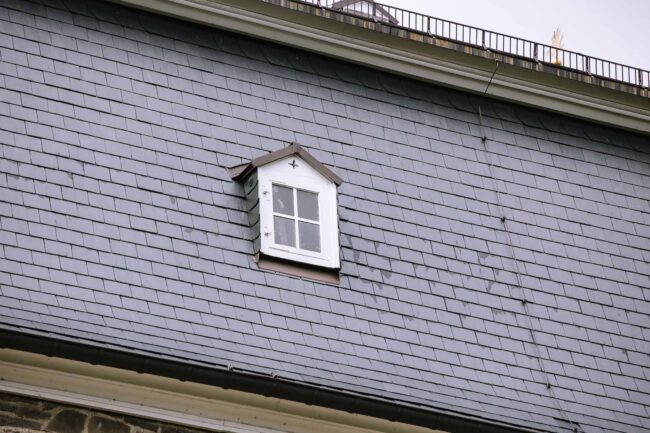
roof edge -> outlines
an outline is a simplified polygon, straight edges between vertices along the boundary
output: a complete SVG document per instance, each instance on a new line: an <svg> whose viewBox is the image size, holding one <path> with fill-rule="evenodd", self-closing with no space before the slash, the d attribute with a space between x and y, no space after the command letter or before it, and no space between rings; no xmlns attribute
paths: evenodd
<svg viewBox="0 0 650 433"><path fill-rule="evenodd" d="M487 96L519 104L650 135L650 99L632 95L511 65L505 65L492 77L496 60L474 56L327 19L320 16L299 11L299 7L316 7L295 1L287 0L292 6L283 7L257 0L110 0L126 5L291 46L427 82Z"/></svg>
<svg viewBox="0 0 650 433"><path fill-rule="evenodd" d="M67 338L50 333L44 333L24 328L19 329L0 323L0 347L54 357L192 382L282 399L393 421L455 433L539 433L543 430L511 424L391 399L284 378L273 373L266 374L213 364L209 364L152 353L122 349L99 342L83 342L76 338Z"/></svg>

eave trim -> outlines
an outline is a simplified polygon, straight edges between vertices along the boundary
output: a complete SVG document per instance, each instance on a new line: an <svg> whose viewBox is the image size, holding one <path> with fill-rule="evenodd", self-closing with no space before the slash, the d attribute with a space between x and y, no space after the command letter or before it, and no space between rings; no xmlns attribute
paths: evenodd
<svg viewBox="0 0 650 433"><path fill-rule="evenodd" d="M12 329L0 323L0 348L5 348L137 372L240 391L348 412L453 433L540 433L538 429L506 423L469 415L356 392L297 381L272 374L268 375L224 366L204 364L186 359L182 360L163 355L128 349L121 349L97 342L83 341L26 329Z"/></svg>

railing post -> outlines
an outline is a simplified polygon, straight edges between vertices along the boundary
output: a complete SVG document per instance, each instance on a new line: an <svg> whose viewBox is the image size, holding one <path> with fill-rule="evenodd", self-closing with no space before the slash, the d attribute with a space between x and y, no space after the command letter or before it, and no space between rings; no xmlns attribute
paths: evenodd
<svg viewBox="0 0 650 433"><path fill-rule="evenodd" d="M587 74L591 75L591 58L588 56L586 56L585 59L586 64L585 65L585 69Z"/></svg>
<svg viewBox="0 0 650 433"><path fill-rule="evenodd" d="M538 53L538 49L539 47L537 43L534 43L534 48L533 59L538 62L539 62Z"/></svg>
<svg viewBox="0 0 650 433"><path fill-rule="evenodd" d="M432 17L428 16L427 23L427 32L430 36L431 34L431 18Z"/></svg>
<svg viewBox="0 0 650 433"><path fill-rule="evenodd" d="M481 29L481 44L483 49L486 49L485 34L485 30Z"/></svg>
<svg viewBox="0 0 650 433"><path fill-rule="evenodd" d="M643 76L642 71L641 69L637 69L638 79L639 87L643 87Z"/></svg>

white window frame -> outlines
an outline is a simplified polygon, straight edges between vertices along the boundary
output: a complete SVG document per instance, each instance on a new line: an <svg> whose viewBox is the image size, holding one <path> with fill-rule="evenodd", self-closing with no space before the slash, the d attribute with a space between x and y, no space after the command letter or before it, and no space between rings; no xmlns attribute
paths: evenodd
<svg viewBox="0 0 650 433"><path fill-rule="evenodd" d="M292 155L259 167L258 169L261 252L265 255L321 267L336 269L340 268L337 196L336 184L322 175L297 155ZM275 243L272 184L318 193L319 221L319 229L321 252L316 252L299 248L297 242L295 247ZM294 221L301 220L294 214ZM298 214L296 206L294 213Z"/></svg>

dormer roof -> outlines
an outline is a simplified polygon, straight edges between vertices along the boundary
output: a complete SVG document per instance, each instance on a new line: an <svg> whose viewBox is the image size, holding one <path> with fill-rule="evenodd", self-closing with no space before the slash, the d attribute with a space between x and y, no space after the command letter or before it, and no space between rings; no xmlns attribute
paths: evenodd
<svg viewBox="0 0 650 433"><path fill-rule="evenodd" d="M259 167L287 157L293 155L298 156L324 177L339 186L342 182L341 178L310 154L301 146L297 143L293 143L284 148L259 157L252 160L248 163L232 167L230 171L232 179L238 181L243 180L253 171Z"/></svg>

